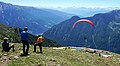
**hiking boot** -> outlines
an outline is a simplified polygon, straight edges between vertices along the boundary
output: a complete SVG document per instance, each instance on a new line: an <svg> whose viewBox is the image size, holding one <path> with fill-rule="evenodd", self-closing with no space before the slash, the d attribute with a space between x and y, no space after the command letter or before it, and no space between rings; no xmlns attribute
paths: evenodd
<svg viewBox="0 0 120 66"><path fill-rule="evenodd" d="M13 52L15 51L14 49Z"/></svg>
<svg viewBox="0 0 120 66"><path fill-rule="evenodd" d="M37 51L32 51L35 52Z"/></svg>
<svg viewBox="0 0 120 66"><path fill-rule="evenodd" d="M28 56L26 54L22 54L19 56Z"/></svg>
<svg viewBox="0 0 120 66"><path fill-rule="evenodd" d="M38 52L41 53L42 55L42 52Z"/></svg>

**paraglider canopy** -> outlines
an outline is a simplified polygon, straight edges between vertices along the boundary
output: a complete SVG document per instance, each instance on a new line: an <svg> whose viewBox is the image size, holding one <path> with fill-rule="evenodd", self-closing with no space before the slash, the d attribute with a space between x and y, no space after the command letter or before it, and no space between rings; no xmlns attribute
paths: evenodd
<svg viewBox="0 0 120 66"><path fill-rule="evenodd" d="M82 22L86 22L93 26L94 26L93 22L87 19L82 19L77 21L73 24L72 28L74 28L77 23Z"/></svg>

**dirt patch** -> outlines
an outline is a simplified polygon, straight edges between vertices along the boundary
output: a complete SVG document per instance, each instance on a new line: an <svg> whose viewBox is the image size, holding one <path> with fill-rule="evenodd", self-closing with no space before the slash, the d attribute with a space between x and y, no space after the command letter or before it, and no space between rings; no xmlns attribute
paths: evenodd
<svg viewBox="0 0 120 66"><path fill-rule="evenodd" d="M7 66L8 64L11 60L8 56L0 56L0 66Z"/></svg>

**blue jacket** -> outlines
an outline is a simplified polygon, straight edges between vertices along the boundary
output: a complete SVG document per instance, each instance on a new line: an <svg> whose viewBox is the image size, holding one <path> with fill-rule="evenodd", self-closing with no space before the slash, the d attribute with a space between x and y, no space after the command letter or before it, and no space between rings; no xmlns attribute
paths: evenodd
<svg viewBox="0 0 120 66"><path fill-rule="evenodd" d="M3 50L5 50L9 48L9 43L6 41L5 40L2 44Z"/></svg>
<svg viewBox="0 0 120 66"><path fill-rule="evenodd" d="M28 40L28 32L26 31L22 31L21 34L21 40L24 40L22 41L27 40Z"/></svg>

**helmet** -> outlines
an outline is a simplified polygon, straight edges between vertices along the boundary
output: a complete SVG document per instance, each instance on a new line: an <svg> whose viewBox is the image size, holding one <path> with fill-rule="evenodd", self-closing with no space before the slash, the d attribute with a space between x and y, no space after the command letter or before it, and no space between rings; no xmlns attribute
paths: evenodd
<svg viewBox="0 0 120 66"><path fill-rule="evenodd" d="M4 37L4 40L8 40L8 38L6 37Z"/></svg>
<svg viewBox="0 0 120 66"><path fill-rule="evenodd" d="M39 34L38 37L41 37L43 35Z"/></svg>
<svg viewBox="0 0 120 66"><path fill-rule="evenodd" d="M24 27L24 31L27 31L28 29L28 27Z"/></svg>

